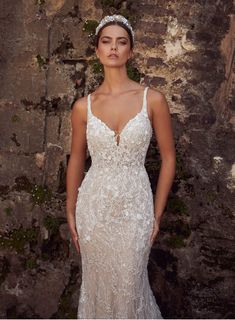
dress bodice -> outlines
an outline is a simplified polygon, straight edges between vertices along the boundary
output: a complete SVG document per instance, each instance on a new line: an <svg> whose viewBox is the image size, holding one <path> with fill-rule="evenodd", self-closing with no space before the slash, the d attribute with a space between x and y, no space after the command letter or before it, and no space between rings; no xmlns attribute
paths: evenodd
<svg viewBox="0 0 235 320"><path fill-rule="evenodd" d="M152 135L152 128L147 109L147 100L146 96L148 87L145 87L143 96L143 100L141 109L135 116L128 120L121 132L119 134L119 140L117 143L116 132L110 128L107 124L93 114L91 107L91 94L88 95L88 103L87 136L88 149L91 156L93 166L106 167L119 165L122 167L126 167L138 165L144 165L147 151Z"/></svg>

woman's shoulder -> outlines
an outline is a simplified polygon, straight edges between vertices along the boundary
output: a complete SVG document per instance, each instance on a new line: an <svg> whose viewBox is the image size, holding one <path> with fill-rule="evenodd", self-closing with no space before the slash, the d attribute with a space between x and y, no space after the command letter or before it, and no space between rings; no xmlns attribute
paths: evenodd
<svg viewBox="0 0 235 320"><path fill-rule="evenodd" d="M156 100L159 101L163 100L165 97L164 93L158 89L153 88L149 86L148 85L148 90L149 94L148 94L150 99L156 101Z"/></svg>
<svg viewBox="0 0 235 320"><path fill-rule="evenodd" d="M87 97L89 96L84 96L75 100L72 106L72 116L80 118L85 122L88 120L86 120L87 116Z"/></svg>
<svg viewBox="0 0 235 320"><path fill-rule="evenodd" d="M148 99L148 103L152 112L156 112L158 113L168 109L169 111L169 108L167 100L165 94L160 90L154 88L154 89L149 87L148 92L149 90Z"/></svg>
<svg viewBox="0 0 235 320"><path fill-rule="evenodd" d="M74 101L72 108L76 110L77 111L82 111L87 108L87 100L88 96L89 95L85 96L79 98Z"/></svg>

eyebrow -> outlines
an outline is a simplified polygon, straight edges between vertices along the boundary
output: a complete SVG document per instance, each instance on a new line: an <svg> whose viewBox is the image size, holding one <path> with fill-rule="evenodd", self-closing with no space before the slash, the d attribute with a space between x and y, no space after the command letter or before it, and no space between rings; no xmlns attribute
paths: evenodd
<svg viewBox="0 0 235 320"><path fill-rule="evenodd" d="M121 37L117 37L117 39L124 39L128 40L128 38L123 36ZM112 39L112 37L108 36L102 36L101 39L105 38Z"/></svg>

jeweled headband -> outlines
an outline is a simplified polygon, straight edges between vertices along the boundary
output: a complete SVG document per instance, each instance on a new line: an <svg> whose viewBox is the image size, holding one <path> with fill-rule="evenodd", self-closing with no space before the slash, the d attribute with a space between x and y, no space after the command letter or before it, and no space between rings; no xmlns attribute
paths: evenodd
<svg viewBox="0 0 235 320"><path fill-rule="evenodd" d="M97 35L99 31L103 26L112 21L116 21L120 22L128 27L128 28L131 32L133 40L134 42L134 32L129 22L124 16L120 15L114 15L110 16L106 16L101 20L99 24L96 28L95 36L96 35Z"/></svg>

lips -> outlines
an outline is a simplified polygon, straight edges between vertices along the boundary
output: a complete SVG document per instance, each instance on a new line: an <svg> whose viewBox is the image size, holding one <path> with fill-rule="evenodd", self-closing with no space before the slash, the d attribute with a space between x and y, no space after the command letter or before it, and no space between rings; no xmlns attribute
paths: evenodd
<svg viewBox="0 0 235 320"><path fill-rule="evenodd" d="M114 54L111 54L107 57L112 58L118 58L118 55Z"/></svg>

